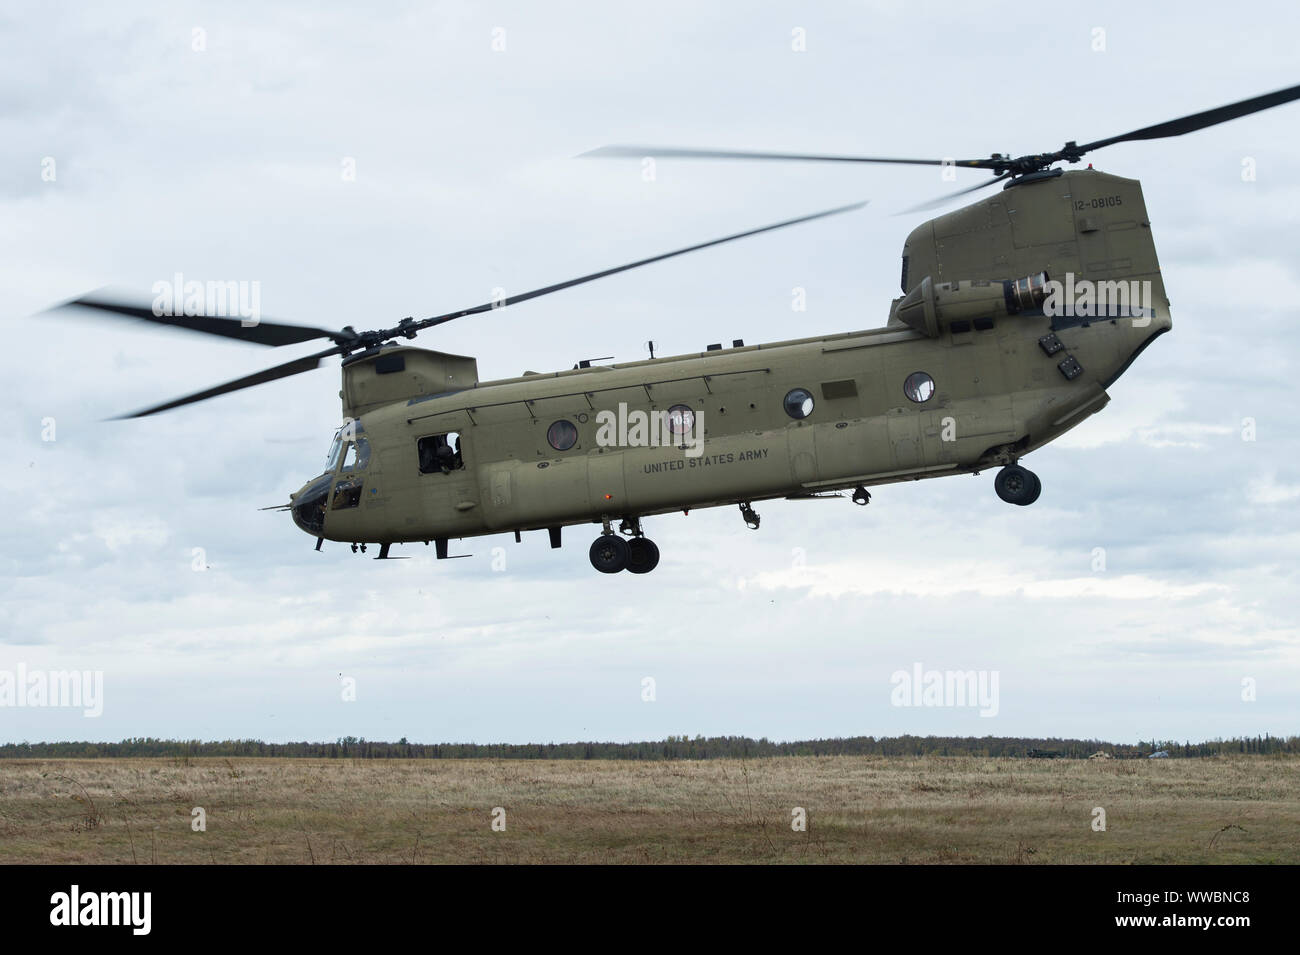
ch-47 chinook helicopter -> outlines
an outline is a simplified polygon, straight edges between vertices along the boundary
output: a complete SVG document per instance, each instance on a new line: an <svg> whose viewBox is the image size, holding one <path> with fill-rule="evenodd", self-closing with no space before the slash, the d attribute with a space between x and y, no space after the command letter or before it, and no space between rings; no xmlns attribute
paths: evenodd
<svg viewBox="0 0 1300 955"><path fill-rule="evenodd" d="M641 527L647 516L737 504L747 525L757 528L756 500L809 498L851 489L853 502L867 504L870 486L1000 468L993 486L1002 501L1025 506L1038 499L1041 483L1019 460L1104 408L1108 388L1171 321L1140 182L1091 169L1064 170L1055 166L1114 143L1178 136L1300 98L1298 86L1108 138L1047 153L952 161L606 146L594 154L941 165L990 170L995 177L937 202L1001 182L1001 193L924 223L912 230L903 247L901 292L882 327L762 344L711 345L702 352L607 365L584 362L570 370L480 382L475 359L397 343L452 319L481 314L677 255L857 208L849 206L755 229L466 309L363 333L199 315L159 315L158 310L87 296L67 304L270 346L328 339L331 347L246 377L127 415L136 418L314 369L328 356L341 355L344 426L335 436L325 472L307 482L282 506L319 547L324 540L351 543L353 551L377 543L386 559L393 543L435 542L437 557L446 558L450 539L546 529L556 548L567 525L601 524L589 560L599 572L648 573L660 555Z"/></svg>

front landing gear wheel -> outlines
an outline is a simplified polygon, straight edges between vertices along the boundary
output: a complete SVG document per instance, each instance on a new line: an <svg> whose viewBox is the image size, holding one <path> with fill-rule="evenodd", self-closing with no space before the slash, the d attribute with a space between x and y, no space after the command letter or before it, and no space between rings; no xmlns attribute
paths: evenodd
<svg viewBox="0 0 1300 955"><path fill-rule="evenodd" d="M1041 492L1041 482L1035 473L1017 464L1011 464L1000 470L995 479L995 491L1003 501L1020 506L1027 506L1037 500Z"/></svg>
<svg viewBox="0 0 1300 955"><path fill-rule="evenodd" d="M630 573L637 574L649 573L657 566L660 556L658 547L648 538L640 537L627 540L628 557L626 568Z"/></svg>
<svg viewBox="0 0 1300 955"><path fill-rule="evenodd" d="M620 572L628 566L629 554L628 543L622 538L613 534L606 534L597 538L590 547L589 558L593 567L602 573L611 574Z"/></svg>

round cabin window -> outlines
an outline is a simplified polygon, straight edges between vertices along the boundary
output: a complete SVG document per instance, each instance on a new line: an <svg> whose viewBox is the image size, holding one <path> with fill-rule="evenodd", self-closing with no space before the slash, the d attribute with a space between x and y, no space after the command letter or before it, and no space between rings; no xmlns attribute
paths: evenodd
<svg viewBox="0 0 1300 955"><path fill-rule="evenodd" d="M691 408L685 405L678 404L671 407L667 413L667 423L669 431L674 435L680 436L689 434L694 429L695 421L695 413Z"/></svg>
<svg viewBox="0 0 1300 955"><path fill-rule="evenodd" d="M547 432L547 440L551 447L558 451L566 451L570 449L576 444L578 437L578 431L575 425L568 420L560 419L551 424Z"/></svg>
<svg viewBox="0 0 1300 955"><path fill-rule="evenodd" d="M926 401L934 394L935 384L931 376L924 372L915 372L907 377L904 383L904 391L907 397L913 402L922 403Z"/></svg>
<svg viewBox="0 0 1300 955"><path fill-rule="evenodd" d="M783 402L785 410L789 416L795 419L803 419L811 415L814 408L814 400L812 394L803 388L797 388L790 391L785 397Z"/></svg>

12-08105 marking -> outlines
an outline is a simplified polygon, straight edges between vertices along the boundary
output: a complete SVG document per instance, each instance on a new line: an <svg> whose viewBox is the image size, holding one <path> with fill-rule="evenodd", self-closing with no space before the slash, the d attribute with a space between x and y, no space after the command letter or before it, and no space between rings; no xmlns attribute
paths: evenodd
<svg viewBox="0 0 1300 955"><path fill-rule="evenodd" d="M1122 206L1122 197L1118 195L1110 195L1112 196L1097 197L1087 200L1074 200L1074 211L1080 211L1089 208L1095 209Z"/></svg>

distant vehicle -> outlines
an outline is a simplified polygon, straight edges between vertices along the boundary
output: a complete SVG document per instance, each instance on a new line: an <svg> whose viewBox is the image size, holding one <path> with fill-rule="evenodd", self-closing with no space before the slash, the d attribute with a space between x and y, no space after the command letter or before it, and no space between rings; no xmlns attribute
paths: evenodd
<svg viewBox="0 0 1300 955"><path fill-rule="evenodd" d="M1170 754L1166 751L1161 750L1150 754L1147 758L1151 759L1164 758L1169 758Z"/></svg>

